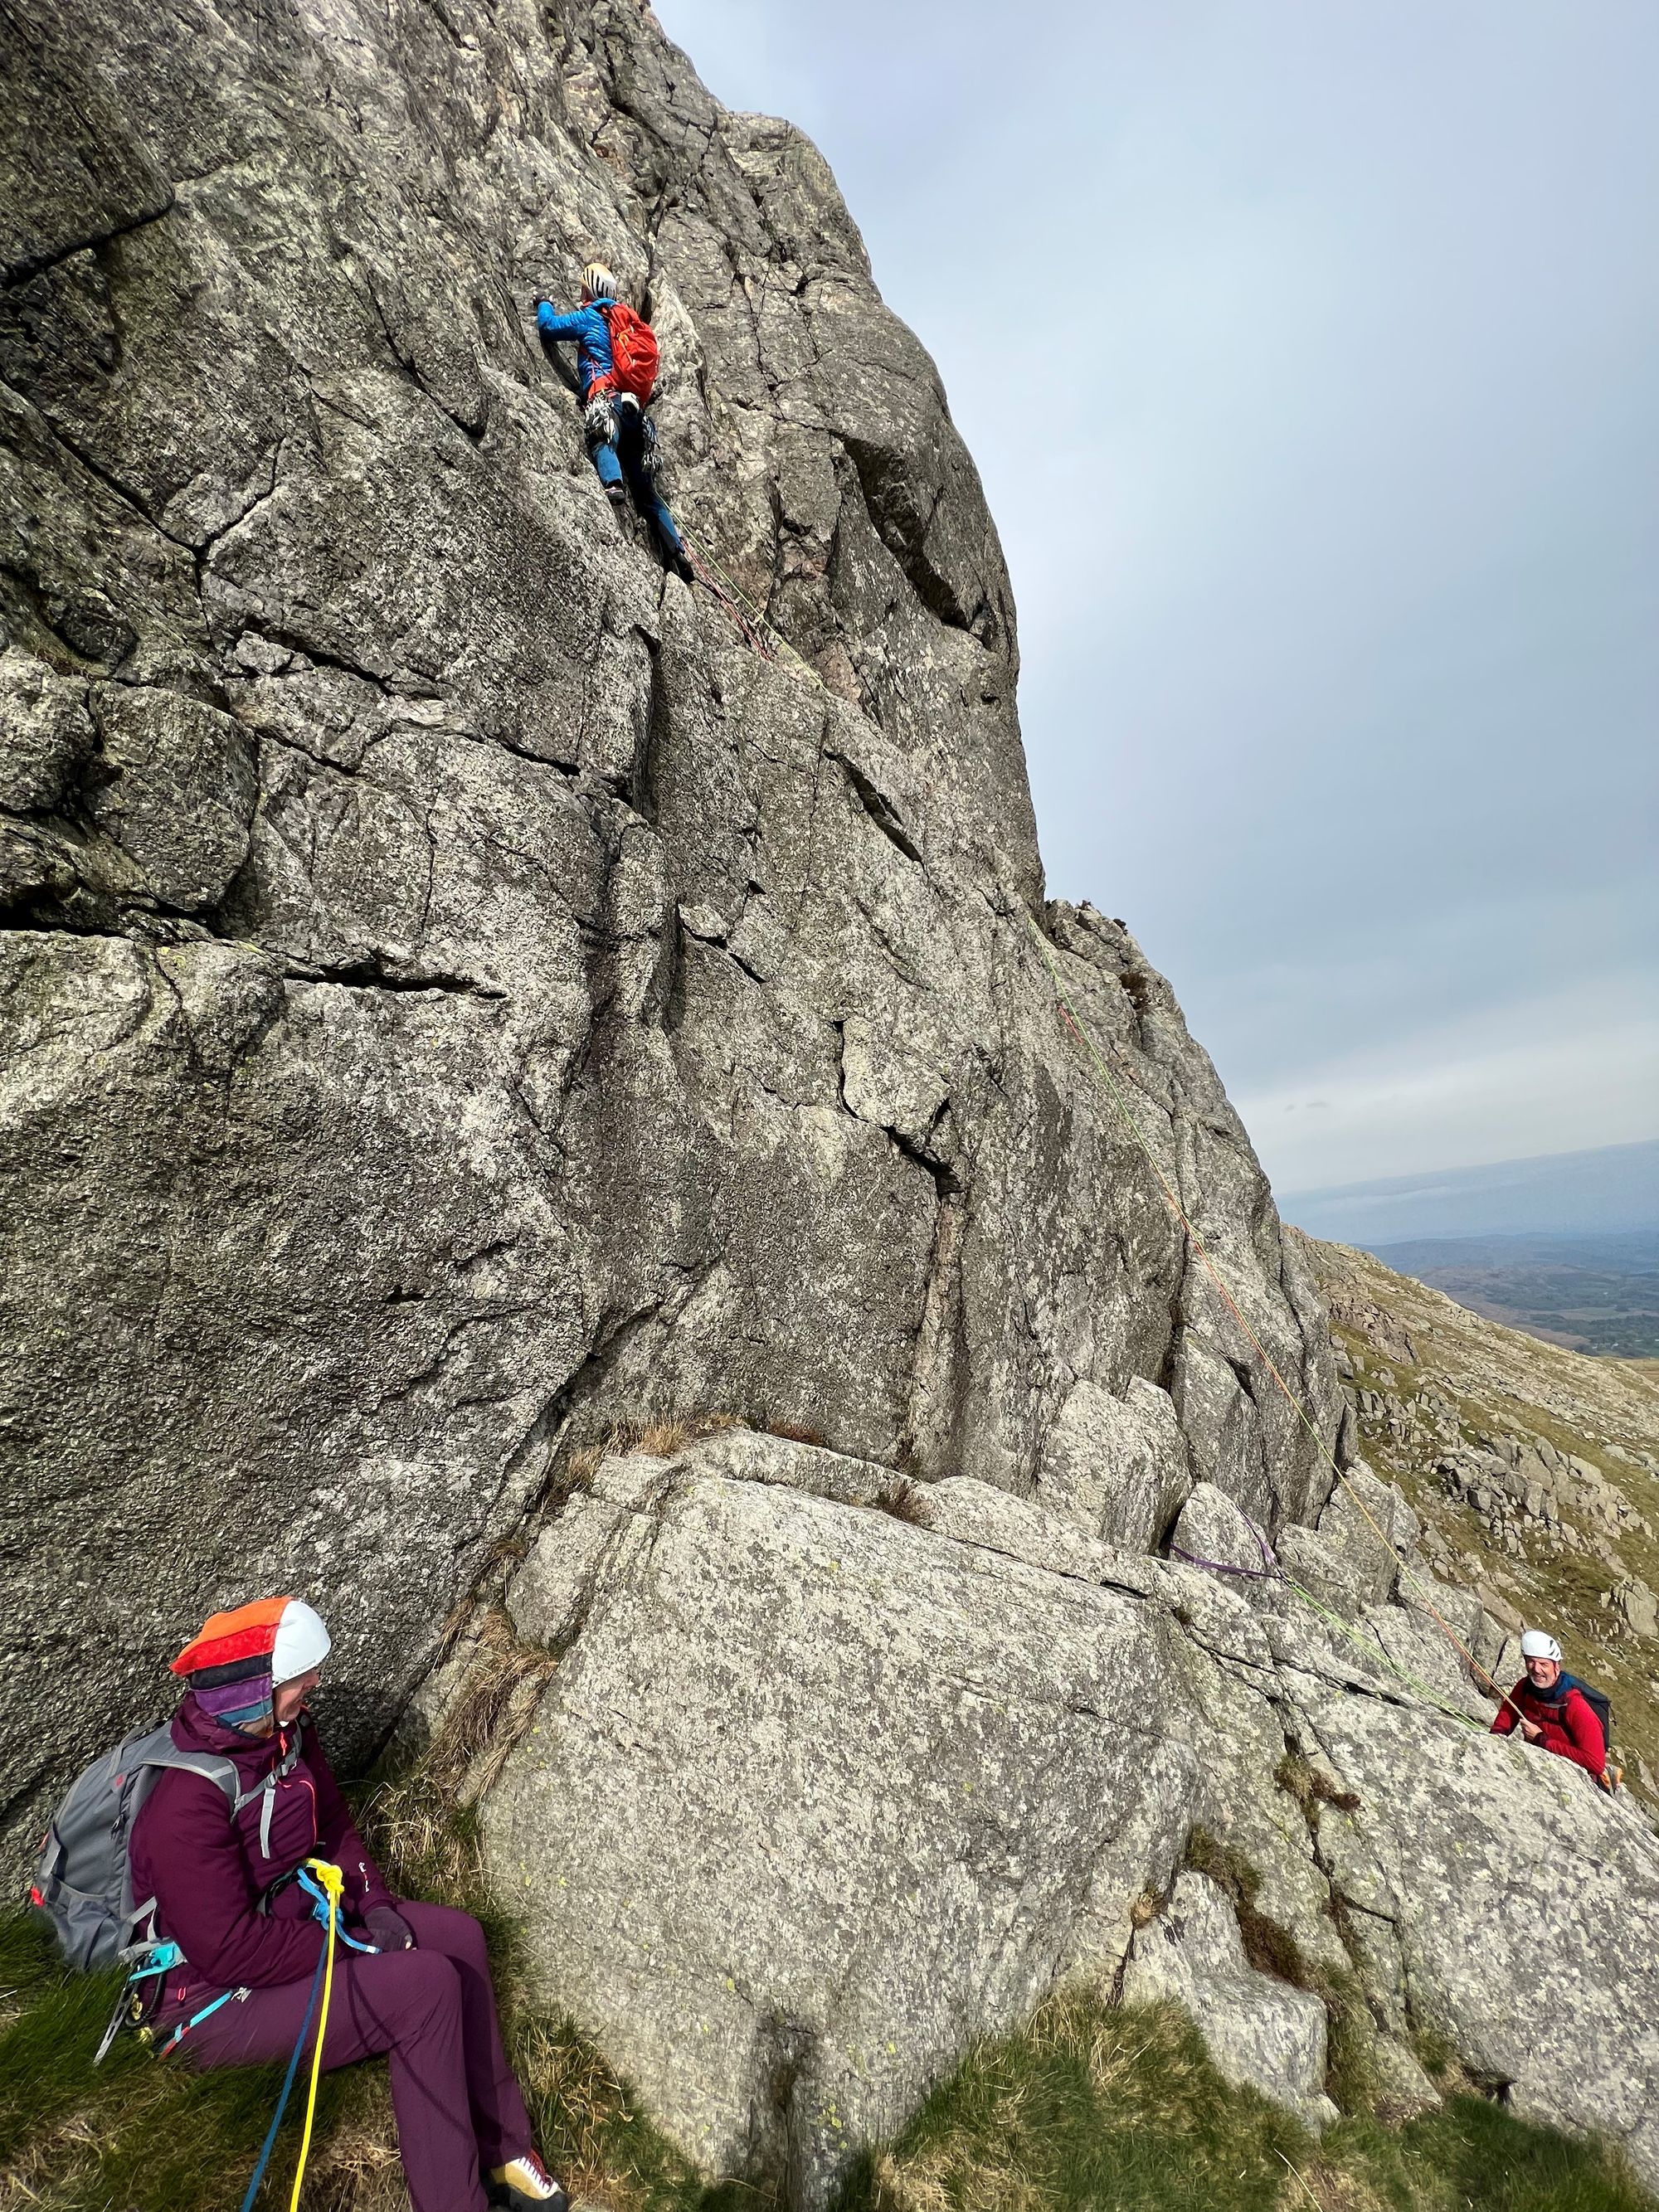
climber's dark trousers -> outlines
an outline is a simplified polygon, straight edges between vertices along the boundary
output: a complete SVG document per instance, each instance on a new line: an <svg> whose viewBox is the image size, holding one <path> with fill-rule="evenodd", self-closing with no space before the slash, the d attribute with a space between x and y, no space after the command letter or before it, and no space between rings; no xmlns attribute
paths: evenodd
<svg viewBox="0 0 1659 2212"><path fill-rule="evenodd" d="M641 414L635 407L612 404L617 434L614 442L597 442L591 448L598 474L607 489L625 482L642 514L652 523L669 558L683 553L682 541L670 509L656 488L654 477L643 468L644 452Z"/></svg>
<svg viewBox="0 0 1659 2212"><path fill-rule="evenodd" d="M488 2212L479 2168L501 2167L532 2148L532 2129L501 2039L483 1931L472 1916L444 1907L399 1900L398 1908L415 1934L417 1948L369 1956L337 1949L323 2063L329 2070L374 2054L389 2053L391 2085L401 2155L413 2212ZM287 2061L300 2031L312 1987L307 1980L257 1990L223 2006L191 2033L180 2051L204 2069Z"/></svg>

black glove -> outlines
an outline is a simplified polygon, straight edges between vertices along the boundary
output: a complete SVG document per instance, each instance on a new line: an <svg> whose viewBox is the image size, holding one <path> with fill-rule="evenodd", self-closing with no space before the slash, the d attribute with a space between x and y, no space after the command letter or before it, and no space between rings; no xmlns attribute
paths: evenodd
<svg viewBox="0 0 1659 2212"><path fill-rule="evenodd" d="M391 1905L379 1905L370 1909L364 1916L364 1923L370 1937L380 1951L386 1952L416 1948L415 1934L407 1921Z"/></svg>

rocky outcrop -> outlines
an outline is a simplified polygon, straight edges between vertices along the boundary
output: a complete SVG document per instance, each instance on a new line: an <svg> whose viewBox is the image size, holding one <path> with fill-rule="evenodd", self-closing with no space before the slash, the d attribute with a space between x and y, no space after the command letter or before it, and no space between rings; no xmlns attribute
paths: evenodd
<svg viewBox="0 0 1659 2212"><path fill-rule="evenodd" d="M1198 2019L1219 2071L1237 2084L1255 2087L1284 2104L1316 2132L1338 2118L1338 2108L1323 2090L1328 2063L1328 2022L1325 2007L1316 1996L1254 1969L1248 1960L1234 1909L1223 1891L1206 1876L1190 1869L1178 1874L1160 1911L1138 1936L1122 1978L1122 2000L1133 2004L1174 1997Z"/></svg>
<svg viewBox="0 0 1659 2212"><path fill-rule="evenodd" d="M1628 1781L1653 1808L1659 1801L1659 1382L1641 1364L1584 1355L1498 1325L1357 1250L1304 1240L1306 1250L1329 1300L1348 1410L1348 1444L1408 1500L1423 1555L1453 1599L1489 1626L1515 1633L1525 1622L1550 1628L1565 1645L1569 1666L1607 1691L1613 1702L1614 1747ZM1309 1539L1295 1529L1283 1533L1282 1556L1304 1559Z"/></svg>
<svg viewBox="0 0 1659 2212"><path fill-rule="evenodd" d="M793 2203L823 2204L852 2147L894 2126L969 2040L1014 2024L1063 1978L1079 1974L1131 1997L1176 1994L1200 2019L1222 2069L1319 2125L1328 2120L1328 2029L1401 2110L1433 2100L1413 2047L1431 2038L1523 2112L1620 2137L1649 2179L1658 2178L1659 1841L1638 1812L1573 1766L1487 1735L1483 1708L1454 1670L1414 1687L1439 1640L1406 1605L1373 1603L1357 1638L1339 1634L1271 1576L1239 1581L1114 1549L1040 1505L965 1480L894 1497L878 1468L744 1434L665 1458L614 1457L554 1516L505 1587L514 1619L564 1655L480 1811L488 1867L522 1920L535 1988L600 2039L682 2142L714 2170L787 2176ZM1227 1892L1200 1869L1217 1860L1241 1871L1250 1945ZM587 1562L549 1604L547 1559Z"/></svg>
<svg viewBox="0 0 1659 2212"><path fill-rule="evenodd" d="M1334 1436L1340 1410L1319 1303L1211 1066L1123 927L1044 900L1016 718L1014 619L994 531L931 362L875 293L859 235L816 151L787 125L723 112L635 2L232 9L86 0L2 13L9 169L1 335L0 1101L9 1653L0 1673L0 1799L15 1828L76 1763L159 1700L159 1662L207 1607L271 1586L305 1589L335 1622L346 1755L384 1732L485 1556L614 1419L724 1407L907 1471L1046 1498L1083 1533L1153 1542L1201 1476L1267 1527L1318 1509L1328 1476L1294 1419L1251 1376L1139 1152L1056 1022L1035 926L1254 1324ZM600 494L568 386L533 337L530 299L603 252L661 335L671 493L697 543L770 625L768 653L711 592L688 592Z"/></svg>
<svg viewBox="0 0 1659 2212"><path fill-rule="evenodd" d="M0 1814L14 1843L75 1765L160 1704L160 1662L209 1607L276 1586L305 1590L337 1631L331 1720L343 1758L445 1713L488 1639L517 1644L495 1740L459 1764L541 1998L576 2013L704 2164L782 2174L804 2207L963 2050L1072 1975L1182 1991L1230 2070L1320 2122L1333 2038L1421 2100L1410 2039L1431 2027L1530 2110L1617 2133L1652 2174L1654 1842L1631 1807L1468 1726L1483 1706L1421 1609L1425 1589L1475 1640L1506 1628L1481 1593L1425 1580L1422 1500L1357 1470L1382 1546L1329 1480L1370 1417L1343 1405L1318 1294L1210 1065L1122 923L1045 899L1015 714L1014 619L995 534L931 362L876 295L858 234L815 150L785 124L723 112L635 0L447 0L441 9L78 3L0 12L7 131L0 346L0 1307L9 1597L0 1692ZM726 584L689 592L599 490L566 381L534 339L529 297L599 253L662 337L672 496ZM1048 962L1125 1089L1137 1130L1314 1425L1264 1385L1125 1125L1056 1019ZM657 1421L656 1448L594 1459L612 1424ZM687 1443L675 1420L726 1409L747 1425Z"/></svg>

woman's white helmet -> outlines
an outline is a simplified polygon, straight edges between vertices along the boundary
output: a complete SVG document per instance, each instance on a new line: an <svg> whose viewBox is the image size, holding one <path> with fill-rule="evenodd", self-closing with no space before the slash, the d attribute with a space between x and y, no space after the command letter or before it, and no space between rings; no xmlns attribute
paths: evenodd
<svg viewBox="0 0 1659 2212"><path fill-rule="evenodd" d="M322 1620L313 1608L302 1601L290 1599L281 1615L271 1650L271 1680L276 1687L320 1668L331 1648L331 1638Z"/></svg>
<svg viewBox="0 0 1659 2212"><path fill-rule="evenodd" d="M613 299L618 296L617 280L608 267L601 262L591 261L583 269L580 281L583 293L589 299L602 298Z"/></svg>
<svg viewBox="0 0 1659 2212"><path fill-rule="evenodd" d="M1528 1629L1522 1635L1521 1645L1522 1659L1541 1658L1559 1663L1562 1661L1562 1650L1558 1641L1546 1632Z"/></svg>

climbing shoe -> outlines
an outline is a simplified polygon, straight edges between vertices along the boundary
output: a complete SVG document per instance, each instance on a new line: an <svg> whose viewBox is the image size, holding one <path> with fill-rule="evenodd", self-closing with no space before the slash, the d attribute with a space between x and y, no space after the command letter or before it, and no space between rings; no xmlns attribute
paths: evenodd
<svg viewBox="0 0 1659 2212"><path fill-rule="evenodd" d="M695 580L695 573L690 559L684 549L678 549L669 556L670 565L681 580L690 586Z"/></svg>
<svg viewBox="0 0 1659 2212"><path fill-rule="evenodd" d="M548 2212L568 2212L569 2200L563 2188L550 2175L537 2153L531 2149L490 2174L492 2202L514 2212L524 2212L524 2208L545 2207Z"/></svg>
<svg viewBox="0 0 1659 2212"><path fill-rule="evenodd" d="M628 501L628 493L624 484L618 483L605 486L607 495L613 507L621 510L626 507Z"/></svg>

